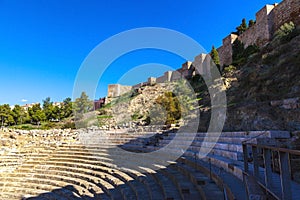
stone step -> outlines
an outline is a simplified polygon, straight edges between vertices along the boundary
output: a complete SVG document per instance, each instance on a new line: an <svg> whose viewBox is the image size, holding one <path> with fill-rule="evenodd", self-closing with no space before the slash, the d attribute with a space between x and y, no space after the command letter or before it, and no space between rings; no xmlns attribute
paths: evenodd
<svg viewBox="0 0 300 200"><path fill-rule="evenodd" d="M26 199L31 197L35 197L42 194L46 194L50 192L44 190L40 190L29 188L23 188L16 186L11 186L7 191L3 191L1 187L0 199L3 200L8 200L6 199L13 200ZM41 200L52 200L51 198L41 197ZM64 200L64 197L61 198ZM54 196L56 195L54 194L53 194Z"/></svg>
<svg viewBox="0 0 300 200"><path fill-rule="evenodd" d="M205 158L199 159L204 161L207 163L211 162L210 163L221 168L237 177L241 180L243 180L243 172L241 167L243 166L243 161L233 160L222 156L209 154L204 157ZM184 153L184 156L188 156L189 157L194 158L194 152L188 151Z"/></svg>
<svg viewBox="0 0 300 200"><path fill-rule="evenodd" d="M205 147L209 147L213 146L216 149L221 149L226 151L230 151L243 152L242 144L223 143L219 142L215 143L209 142L201 142L195 141L191 144L194 146L196 146L201 147L201 146Z"/></svg>
<svg viewBox="0 0 300 200"><path fill-rule="evenodd" d="M94 184L78 178L62 176L57 175L53 174L49 175L50 174L28 173L15 173L10 176L11 177L6 177L5 183L0 181L0 185L3 186L9 184L11 184L7 181L10 180L12 184L16 184L23 187L30 187L41 188L48 191L51 191L60 187L64 187L70 185L72 185L75 189L74 193L78 191L80 195L87 195L92 197L94 196L90 191L91 189L100 193L104 192Z"/></svg>
<svg viewBox="0 0 300 200"><path fill-rule="evenodd" d="M52 183L53 184L49 184L51 181L42 180L36 179L29 179L25 182L14 178L10 180L15 182L3 183L2 181L0 182L1 188L0 186L1 191L8 193L21 193L24 195L29 195L36 196L38 195L47 193L60 189L66 185L63 186L58 184L55 185L54 181L52 181ZM69 192L78 196L79 196L79 191L75 188L73 186ZM65 193L67 193L67 191L65 191L63 195L63 193L58 194L63 198ZM19 177L19 179L23 178ZM2 185L5 184L4 186ZM56 194L55 192L54 195Z"/></svg>
<svg viewBox="0 0 300 200"><path fill-rule="evenodd" d="M115 199L120 199L121 197L121 193L115 188L116 187L109 182L107 182L104 178L104 176L108 176L107 174L96 173L92 171L93 172L88 173L88 171L71 168L53 167L48 167L47 165L47 173L51 175L51 174L58 175L62 177L71 177L86 181L90 184L95 184L92 190L94 194L100 194L105 193L102 191L104 191L110 196ZM34 172L37 173L41 174L45 171L43 169L39 170L40 169L35 169ZM115 177L109 176L109 178L112 179L116 179ZM124 184L123 182L121 183L119 181L119 184Z"/></svg>
<svg viewBox="0 0 300 200"><path fill-rule="evenodd" d="M212 137L241 137L250 138L257 137L262 136L260 137L277 138L290 138L290 133L287 131L274 130L270 130L268 131L251 131L231 132L221 132L223 133L212 132L206 133L208 132L200 132L196 133L196 138L197 137L207 137L205 136ZM195 135L193 132L193 134L189 133L168 133L164 135L167 135L173 137L177 134L177 136L184 137L190 137L191 135Z"/></svg>
<svg viewBox="0 0 300 200"><path fill-rule="evenodd" d="M103 167L103 166L98 170L104 173L108 174L124 182L124 184L118 185L118 187L120 190L122 194L124 199L137 199L137 194L135 190L135 187L131 184L134 180L132 177L125 173L117 169L113 168ZM109 178L109 176L106 177L108 178L107 181Z"/></svg>
<svg viewBox="0 0 300 200"><path fill-rule="evenodd" d="M183 199L201 199L201 197L196 188L191 181L180 172L175 169L174 169L169 165L167 168L161 170L164 174L170 178L177 187L182 198ZM170 165L175 165L176 164L172 164Z"/></svg>
<svg viewBox="0 0 300 200"><path fill-rule="evenodd" d="M175 165L173 165L171 166L187 176L196 186L200 187L200 193L206 199L222 199L224 198L224 194L216 184L215 182L209 179L209 177L208 177L198 170L195 169L189 166L182 162L179 162Z"/></svg>
<svg viewBox="0 0 300 200"><path fill-rule="evenodd" d="M150 199L154 200L163 199L164 199L163 195L163 191L161 187L159 185L155 180L151 174L146 174L146 177L145 178L148 184L148 186L151 192L150 193Z"/></svg>
<svg viewBox="0 0 300 200"><path fill-rule="evenodd" d="M242 144L240 143L236 144L232 143L212 142L206 141L197 141L197 140L192 142L192 144L189 140L188 142L182 141L173 140L172 143L173 144L178 144L189 145L199 147L203 146L204 147L213 147L217 149L221 149L231 151L235 151L242 152ZM168 143L172 141L165 142L163 139L161 142L163 145L158 144L160 145L158 146L162 146L166 145L163 143L170 144Z"/></svg>
<svg viewBox="0 0 300 200"><path fill-rule="evenodd" d="M164 199L173 200L177 200L181 199L180 193L179 192L176 188L176 187L169 178L168 178L161 173L162 172L156 171L156 173L151 173L156 181L160 186L163 191L164 197Z"/></svg>
<svg viewBox="0 0 300 200"><path fill-rule="evenodd" d="M244 137L196 137L195 136L194 141L201 142L205 140L207 142L216 142L227 143L236 144L240 144L244 141L248 139ZM192 142L193 140L193 138L189 138L183 137L185 138L179 137L175 139L177 140L170 138L172 137L167 137L159 141L160 144L169 144L170 142L177 143L184 142L188 144Z"/></svg>
<svg viewBox="0 0 300 200"><path fill-rule="evenodd" d="M121 193L125 196L130 198L131 199L135 198L135 195L131 192L135 190L133 186L131 190L126 184L129 183L130 186L133 180L134 181L131 177L122 172L115 169L113 169L101 166L96 166L88 164L82 164L72 163L74 164L67 163L55 162L49 163L49 162L42 166L44 168L48 170L54 169L64 171L68 170L73 173L75 172L79 172L79 171L83 174L88 174L93 177L99 177L107 181L111 184L120 189Z"/></svg>
<svg viewBox="0 0 300 200"><path fill-rule="evenodd" d="M17 191L11 192L7 192L1 191L0 198L2 200L2 199L5 200L7 199L12 200L17 200L21 199L24 200L31 197L33 197L36 195L24 195L24 193L22 192ZM41 198L41 200L50 200L46 198L45 198ZM26 197L28 198L25 198Z"/></svg>
<svg viewBox="0 0 300 200"><path fill-rule="evenodd" d="M229 158L233 160L242 160L243 158L243 153L241 152L232 151L220 149L206 147L204 146L197 147L199 146L189 146L186 151L194 155L199 155L203 156L203 154L208 153L206 154L218 155L224 157ZM185 147L187 146L178 144L178 145L166 148L167 147L165 147L168 152L172 152L172 150L185 149L187 148ZM158 148L162 148L165 146L158 146ZM200 151L201 149L201 153ZM184 151L183 152L184 154Z"/></svg>

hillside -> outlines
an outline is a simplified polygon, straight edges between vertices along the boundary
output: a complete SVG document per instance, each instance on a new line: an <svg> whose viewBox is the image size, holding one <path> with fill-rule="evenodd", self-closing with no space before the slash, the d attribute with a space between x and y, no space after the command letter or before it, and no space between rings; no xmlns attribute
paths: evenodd
<svg viewBox="0 0 300 200"><path fill-rule="evenodd" d="M191 119L196 118L197 114L194 109L197 107L197 102L191 100L196 98L195 94L192 90L187 81L182 80L174 82L168 82L159 84L147 85L143 86L136 90L133 90L119 97L109 99L110 102L104 107L100 109L98 119L100 124L103 128L112 127L110 126L117 127L135 128L142 127L155 127L159 130L168 127L172 124L179 126Z"/></svg>
<svg viewBox="0 0 300 200"><path fill-rule="evenodd" d="M223 131L275 130L284 130L293 131L300 130L300 73L299 69L300 63L300 40L299 29L280 38L276 38L264 46L254 53L251 53L241 65L232 65L225 67L222 73L223 79L226 86L227 104L227 117ZM158 84L144 86L139 89L116 98L104 108L100 110L101 120L106 119L104 124L123 125L130 122L140 125L148 125L147 117L151 116L152 118L156 115L151 114L151 110L160 104L156 101L169 90L174 90L174 83ZM199 131L206 131L210 120L210 100L206 85L201 77L197 75L188 80L191 85L194 89L199 100L200 110L200 120ZM180 116L173 122L178 124ZM169 115L168 111L165 115Z"/></svg>
<svg viewBox="0 0 300 200"><path fill-rule="evenodd" d="M228 81L230 79L236 81L226 90L229 106L227 120L224 129L232 131L239 130L285 130L294 131L300 129L300 73L299 69L300 65L300 34L290 40L280 43L273 41L263 48L257 53L249 57L247 63L235 71L223 74Z"/></svg>

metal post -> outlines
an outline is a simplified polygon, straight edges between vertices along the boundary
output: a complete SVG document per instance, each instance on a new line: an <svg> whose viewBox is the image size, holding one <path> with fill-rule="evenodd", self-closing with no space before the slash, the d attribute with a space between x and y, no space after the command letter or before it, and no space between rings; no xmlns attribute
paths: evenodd
<svg viewBox="0 0 300 200"><path fill-rule="evenodd" d="M267 188L271 188L272 184L272 168L271 163L272 165L271 160L271 153L270 149L263 149L263 154L265 169L265 180L266 186Z"/></svg>
<svg viewBox="0 0 300 200"><path fill-rule="evenodd" d="M282 199L287 200L292 200L291 182L290 178L290 174L289 157L289 153L285 152L279 152L280 175L281 185L282 195Z"/></svg>
<svg viewBox="0 0 300 200"><path fill-rule="evenodd" d="M272 171L275 172L276 171L275 168L275 152L273 151L271 152L272 158Z"/></svg>
<svg viewBox="0 0 300 200"><path fill-rule="evenodd" d="M212 169L211 162L211 158L209 158L209 162L210 176L211 181L212 179L212 172L211 169L212 171L211 167Z"/></svg>
<svg viewBox="0 0 300 200"><path fill-rule="evenodd" d="M256 146L252 146L253 161L254 173L254 177L258 179L259 179L259 170L258 155L257 148Z"/></svg>
<svg viewBox="0 0 300 200"><path fill-rule="evenodd" d="M197 155L196 154L198 153L194 152L194 156L195 162L194 160L195 164L195 171L197 171Z"/></svg>
<svg viewBox="0 0 300 200"><path fill-rule="evenodd" d="M243 144L243 154L244 158L243 156L244 162L244 171L248 173L249 169L248 168L248 153L247 144Z"/></svg>

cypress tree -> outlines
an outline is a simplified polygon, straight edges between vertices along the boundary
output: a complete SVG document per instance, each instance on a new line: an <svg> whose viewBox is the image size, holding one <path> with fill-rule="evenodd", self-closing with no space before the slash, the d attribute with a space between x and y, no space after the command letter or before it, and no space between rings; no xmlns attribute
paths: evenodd
<svg viewBox="0 0 300 200"><path fill-rule="evenodd" d="M219 55L217 49L213 46L212 45L212 49L210 53L211 57L215 64L218 68L220 71L220 62Z"/></svg>
<svg viewBox="0 0 300 200"><path fill-rule="evenodd" d="M248 24L249 28L253 26L254 26L255 22L254 20L249 20L249 23Z"/></svg>
<svg viewBox="0 0 300 200"><path fill-rule="evenodd" d="M236 29L238 33L239 34L240 34L246 31L248 27L246 21L246 20L247 19L243 18L241 25L236 28Z"/></svg>

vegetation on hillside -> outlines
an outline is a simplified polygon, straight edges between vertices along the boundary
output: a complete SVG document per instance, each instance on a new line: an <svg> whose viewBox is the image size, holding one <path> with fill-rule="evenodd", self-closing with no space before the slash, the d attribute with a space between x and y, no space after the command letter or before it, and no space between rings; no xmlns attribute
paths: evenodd
<svg viewBox="0 0 300 200"><path fill-rule="evenodd" d="M229 82L226 93L228 105L229 104L234 106L228 107L228 112L226 122L224 129L229 131L248 130L265 130L269 129L286 130L295 130L300 128L300 116L299 109L285 109L280 106L276 107L270 105L270 101L282 100L292 98L299 97L300 93L300 84L299 80L300 74L299 68L300 64L299 48L300 40L300 30L295 27L292 23L286 23L277 30L272 40L267 44L263 46L255 52L245 57L243 62L236 62L237 58L230 66L226 66L223 71L223 76L225 81Z"/></svg>

